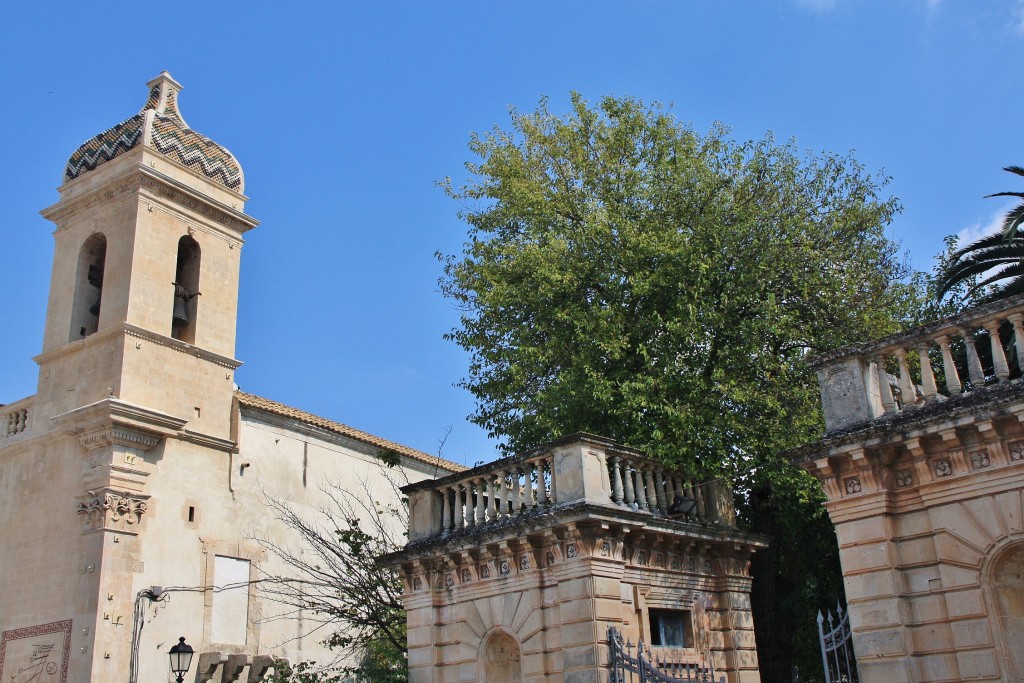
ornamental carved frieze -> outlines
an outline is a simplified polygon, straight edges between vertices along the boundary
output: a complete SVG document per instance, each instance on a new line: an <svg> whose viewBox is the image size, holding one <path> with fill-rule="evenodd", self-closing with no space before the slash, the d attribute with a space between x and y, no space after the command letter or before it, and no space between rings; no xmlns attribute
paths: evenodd
<svg viewBox="0 0 1024 683"><path fill-rule="evenodd" d="M105 489L98 491L89 491L77 501L77 514L84 519L85 531L100 530L115 530L134 534L138 532L148 507L149 496Z"/></svg>
<svg viewBox="0 0 1024 683"><path fill-rule="evenodd" d="M159 437L137 431L116 427L86 434L79 436L80 443L88 449L114 444L146 451L159 444L161 440Z"/></svg>

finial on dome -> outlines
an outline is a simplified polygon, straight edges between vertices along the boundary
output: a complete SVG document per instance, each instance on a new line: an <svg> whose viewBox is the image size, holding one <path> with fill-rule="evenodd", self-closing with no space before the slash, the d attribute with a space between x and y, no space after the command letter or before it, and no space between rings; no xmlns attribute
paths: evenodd
<svg viewBox="0 0 1024 683"><path fill-rule="evenodd" d="M150 91L149 96L140 113L150 110L154 110L159 114L175 119L183 127L188 127L178 109L177 100L182 87L167 71L162 71L159 75L146 84Z"/></svg>

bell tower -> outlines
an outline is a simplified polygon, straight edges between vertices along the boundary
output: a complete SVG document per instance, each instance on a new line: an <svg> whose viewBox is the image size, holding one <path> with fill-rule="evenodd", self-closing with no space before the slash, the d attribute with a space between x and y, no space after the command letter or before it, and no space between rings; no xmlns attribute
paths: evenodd
<svg viewBox="0 0 1024 683"><path fill-rule="evenodd" d="M258 223L244 213L243 176L238 162L226 149L189 128L177 106L181 86L165 71L148 83L148 98L139 113L87 141L72 154L66 166L59 201L41 214L55 223L55 251L42 353L35 359L41 368L33 424L111 398L183 420L188 433L227 440L233 383L238 280L242 235Z"/></svg>
<svg viewBox="0 0 1024 683"><path fill-rule="evenodd" d="M30 482L0 495L0 516L14 520L16 511L34 506L54 512L0 531L0 548L21 538L43 539L61 554L59 563L45 552L20 554L18 562L3 566L13 591L0 599L0 628L7 628L5 618L74 625L67 663L68 680L122 680L132 661L131 640L127 635L135 596L157 576L167 538L180 537L184 523L173 506L189 494L195 477L215 478L228 474L237 439L232 431L235 335L240 256L244 233L258 224L244 213L243 176L238 162L226 149L188 127L177 106L181 87L166 71L148 83L148 96L140 112L82 144L68 160L58 202L41 213L56 225L54 257L36 395L21 402L15 427L17 439L4 452L8 467L22 474L7 480Z"/></svg>

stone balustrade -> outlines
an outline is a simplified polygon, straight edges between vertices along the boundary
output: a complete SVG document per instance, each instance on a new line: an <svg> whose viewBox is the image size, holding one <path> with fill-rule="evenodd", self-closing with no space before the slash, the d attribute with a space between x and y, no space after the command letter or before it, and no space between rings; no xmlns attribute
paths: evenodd
<svg viewBox="0 0 1024 683"><path fill-rule="evenodd" d="M11 404L0 406L0 439L12 437L24 433L28 428L29 413L33 402L31 397Z"/></svg>
<svg viewBox="0 0 1024 683"><path fill-rule="evenodd" d="M683 473L601 438L588 435L574 435L551 444L547 449L509 457L437 480L420 482L403 488L410 500L410 541L433 538L541 512L553 506L582 502L617 507L661 517L677 517L690 521L735 526L731 489L717 480L696 485Z"/></svg>
<svg viewBox="0 0 1024 683"><path fill-rule="evenodd" d="M873 342L852 345L809 359L819 378L827 431L833 432L888 415L908 411L978 390L988 385L1019 377L1024 356L1024 294L967 310L962 313Z"/></svg>

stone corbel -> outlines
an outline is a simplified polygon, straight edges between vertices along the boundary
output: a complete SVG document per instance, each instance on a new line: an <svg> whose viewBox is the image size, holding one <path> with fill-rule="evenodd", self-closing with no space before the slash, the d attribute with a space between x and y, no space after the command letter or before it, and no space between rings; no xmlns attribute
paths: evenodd
<svg viewBox="0 0 1024 683"><path fill-rule="evenodd" d="M1003 466L1009 463L1009 454L992 419L986 419L977 421L974 426L976 427L982 440L986 446L993 465Z"/></svg>
<svg viewBox="0 0 1024 683"><path fill-rule="evenodd" d="M205 683L212 681L217 671L222 665L228 661L228 655L221 652L207 652L200 654L197 667L197 672L196 683Z"/></svg>
<svg viewBox="0 0 1024 683"><path fill-rule="evenodd" d="M245 667L249 665L249 656L245 654L232 654L227 656L227 660L224 664L224 669L222 679L222 683L234 683L238 681Z"/></svg>
<svg viewBox="0 0 1024 683"><path fill-rule="evenodd" d="M828 458L822 458L814 461L815 470L811 472L821 483L824 490L829 500L834 501L842 498L842 493L835 473Z"/></svg>
<svg viewBox="0 0 1024 683"><path fill-rule="evenodd" d="M288 661L283 659L277 660L268 655L256 655L252 657L246 683L257 683L263 680L268 670L272 668L276 669L280 666L279 662L286 666Z"/></svg>

